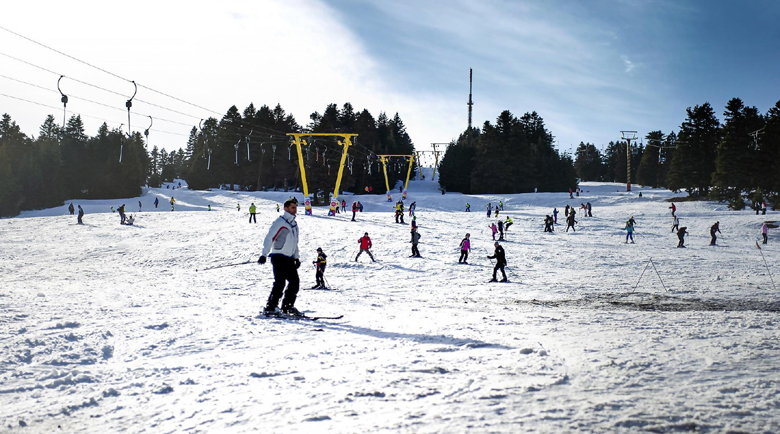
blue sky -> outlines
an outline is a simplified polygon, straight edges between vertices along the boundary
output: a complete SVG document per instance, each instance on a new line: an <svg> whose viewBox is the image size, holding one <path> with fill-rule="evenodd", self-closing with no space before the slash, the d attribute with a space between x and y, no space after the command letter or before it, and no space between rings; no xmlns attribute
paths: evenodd
<svg viewBox="0 0 780 434"><path fill-rule="evenodd" d="M308 123L309 115L331 103L351 102L357 109L400 114L419 150L457 137L467 126L468 68L474 68L474 126L480 126L506 109L519 116L528 111L539 112L565 152L584 140L601 146L620 137L620 130L637 130L641 136L657 128L667 133L680 127L687 107L710 101L720 117L727 99L738 96L764 113L780 98L777 82L780 75L780 1L669 1L665 0L563 1L301 0L223 1L194 0L188 3L136 0L131 8L98 0L81 0L76 8L65 2L49 0L40 2L13 2L4 6L1 25L129 79L210 109L206 111L141 89L137 98L163 107L137 102L133 108L133 129L143 131L151 114L156 119L149 143L169 150L184 147L189 130L203 118L227 111L228 107L279 103L302 124ZM124 103L132 92L132 85L0 30L0 52L49 68L52 74L0 55L0 84L0 93L35 102L49 107L0 96L0 112L9 112L27 134L36 134L47 113L62 116L55 80L62 74L112 90L114 95L64 79L63 86L71 96L68 112L94 116L85 120L87 133L93 134L104 120L114 129L127 121Z"/></svg>

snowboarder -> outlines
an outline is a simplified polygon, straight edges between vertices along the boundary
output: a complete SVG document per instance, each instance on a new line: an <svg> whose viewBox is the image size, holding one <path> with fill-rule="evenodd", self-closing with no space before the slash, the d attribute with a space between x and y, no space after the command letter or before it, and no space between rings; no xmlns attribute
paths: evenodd
<svg viewBox="0 0 780 434"><path fill-rule="evenodd" d="M497 226L498 224L499 236L499 241L503 241L504 239L504 225L503 221L499 220L498 219Z"/></svg>
<svg viewBox="0 0 780 434"><path fill-rule="evenodd" d="M465 211L467 212L470 212L470 204L468 203L467 202L466 207Z"/></svg>
<svg viewBox="0 0 780 434"><path fill-rule="evenodd" d="M254 203L251 203L249 210L250 215L249 216L249 223L252 223L253 219L255 224L256 222L256 207Z"/></svg>
<svg viewBox="0 0 780 434"><path fill-rule="evenodd" d="M492 223L490 227L492 231L492 238L495 242L495 236L498 230L497 231L497 227L495 223Z"/></svg>
<svg viewBox="0 0 780 434"><path fill-rule="evenodd" d="M357 262L359 257L364 251L368 254L372 261L372 262L376 262L370 250L372 246L372 242L367 232L357 241L360 245L360 250L355 259L355 262Z"/></svg>
<svg viewBox="0 0 780 434"><path fill-rule="evenodd" d="M84 212L80 205L78 205L78 210L77 223L79 224L83 224L83 221L82 221L84 214ZM765 236L765 241L766 239L766 234Z"/></svg>
<svg viewBox="0 0 780 434"><path fill-rule="evenodd" d="M685 248L684 243L684 238L687 233L686 229L688 228L686 227L682 227L677 230L677 234L679 242L677 247L680 248Z"/></svg>
<svg viewBox="0 0 780 434"><path fill-rule="evenodd" d="M574 226L577 222L575 219L575 214L572 209L572 211L567 218L567 226L566 231L567 233L570 227L575 233L577 231L576 230Z"/></svg>
<svg viewBox="0 0 780 434"><path fill-rule="evenodd" d="M557 224L557 216L559 212L558 212L557 208L554 208L553 215L554 220L554 224Z"/></svg>
<svg viewBox="0 0 780 434"><path fill-rule="evenodd" d="M716 237L716 232L721 233L720 229L719 228L719 221L715 221L717 222L712 226L711 227L710 231L711 237L711 241L710 245L716 245L717 235Z"/></svg>
<svg viewBox="0 0 780 434"><path fill-rule="evenodd" d="M491 256L486 256L490 259L496 259L496 263L494 267L492 280L489 282L497 282L497 271L500 270L503 277L501 281L506 283L507 279L504 268L507 264L503 247L501 247L499 243L495 242L494 244L495 248L494 254Z"/></svg>
<svg viewBox="0 0 780 434"><path fill-rule="evenodd" d="M768 238L768 225L765 221L762 226L762 232L763 244L767 244Z"/></svg>
<svg viewBox="0 0 780 434"><path fill-rule="evenodd" d="M632 245L634 242L633 233L634 229L634 225L632 224L630 220L625 222L627 223L626 224L624 228L627 232L625 243L628 243L629 237L631 240Z"/></svg>
<svg viewBox="0 0 780 434"><path fill-rule="evenodd" d="M508 232L509 227L513 224L513 220L508 216L507 215L506 221L504 225L504 231L507 232Z"/></svg>
<svg viewBox="0 0 780 434"><path fill-rule="evenodd" d="M155 209L159 208L158 207L159 202L159 198L156 197L154 203Z"/></svg>
<svg viewBox="0 0 780 434"><path fill-rule="evenodd" d="M264 240L262 252L258 262L263 265L269 255L273 266L274 282L266 306L263 311L265 316L280 315L278 304L284 292L281 313L300 316L300 312L294 307L300 282L297 270L300 266L298 247L299 229L295 220L297 212L297 203L289 200L284 203L284 213L273 222ZM283 289L289 281L286 291Z"/></svg>
<svg viewBox="0 0 780 434"><path fill-rule="evenodd" d="M671 231L674 232L677 230L679 230L679 220L675 215L673 218L673 223Z"/></svg>
<svg viewBox="0 0 780 434"><path fill-rule="evenodd" d="M317 251L317 258L314 262L316 269L316 285L311 289L327 289L325 284L324 277L324 272L326 267L327 261L327 257L324 253L322 249L318 247L316 251Z"/></svg>
<svg viewBox="0 0 780 434"><path fill-rule="evenodd" d="M357 211L358 211L357 202L353 202L352 207L352 217L351 221L356 221L355 218Z"/></svg>
<svg viewBox="0 0 780 434"><path fill-rule="evenodd" d="M120 224L124 225L126 220L125 209L125 204L124 204L117 209L117 210L120 216Z"/></svg>
<svg viewBox="0 0 780 434"><path fill-rule="evenodd" d="M75 210L74 207L72 203L69 204L68 208L70 215L74 215Z"/></svg>
<svg viewBox="0 0 780 434"><path fill-rule="evenodd" d="M416 228L412 228L411 231L412 255L409 257L421 257L421 256L418 249L418 244L420 237L420 235Z"/></svg>
<svg viewBox="0 0 780 434"><path fill-rule="evenodd" d="M464 238L460 243L460 247L461 255L460 253L459 263L468 264L467 262L468 254L470 250L470 234L467 232Z"/></svg>
<svg viewBox="0 0 780 434"><path fill-rule="evenodd" d="M588 217L592 217L592 206L590 202L588 202L586 203L587 213Z"/></svg>
<svg viewBox="0 0 780 434"><path fill-rule="evenodd" d="M671 214L674 216L675 216L676 207L674 203L671 203L671 206L668 208L671 210Z"/></svg>

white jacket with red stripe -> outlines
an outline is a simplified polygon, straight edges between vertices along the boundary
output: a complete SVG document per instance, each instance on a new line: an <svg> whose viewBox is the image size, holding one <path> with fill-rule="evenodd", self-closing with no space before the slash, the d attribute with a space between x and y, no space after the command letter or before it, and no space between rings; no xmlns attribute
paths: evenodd
<svg viewBox="0 0 780 434"><path fill-rule="evenodd" d="M284 214L275 220L265 238L262 252L262 256L282 255L293 258L299 258L298 249L298 227L295 221L295 216L285 211Z"/></svg>

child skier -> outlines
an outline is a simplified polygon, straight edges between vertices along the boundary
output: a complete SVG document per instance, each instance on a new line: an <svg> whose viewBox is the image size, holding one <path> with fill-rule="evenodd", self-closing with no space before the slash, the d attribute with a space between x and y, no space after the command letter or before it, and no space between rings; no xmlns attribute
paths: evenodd
<svg viewBox="0 0 780 434"><path fill-rule="evenodd" d="M632 245L634 242L633 235L634 227L630 220L627 220L624 228L627 232L625 243L628 243L629 237L631 240Z"/></svg>
<svg viewBox="0 0 780 434"><path fill-rule="evenodd" d="M492 231L492 237L495 242L495 236L497 232L498 232L497 227L495 223L492 223L490 227Z"/></svg>
<svg viewBox="0 0 780 434"><path fill-rule="evenodd" d="M420 237L420 235L417 230L415 226L411 229L411 233L412 253L410 257L421 257L421 256L418 249L418 244Z"/></svg>
<svg viewBox="0 0 780 434"><path fill-rule="evenodd" d="M467 232L464 238L460 244L461 255L460 253L459 263L468 264L467 262L468 254L470 250L470 234Z"/></svg>
<svg viewBox="0 0 780 434"><path fill-rule="evenodd" d="M311 289L327 289L325 284L324 277L324 272L326 267L327 261L327 257L321 248L317 248L317 258L314 262L316 269L316 285Z"/></svg>

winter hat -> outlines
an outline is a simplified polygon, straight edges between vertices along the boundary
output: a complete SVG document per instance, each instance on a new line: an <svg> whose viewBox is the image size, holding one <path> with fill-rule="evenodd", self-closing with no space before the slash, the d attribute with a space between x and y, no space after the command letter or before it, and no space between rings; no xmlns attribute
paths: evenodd
<svg viewBox="0 0 780 434"><path fill-rule="evenodd" d="M316 251L321 252L322 252L322 249L318 247L316 250Z"/></svg>

